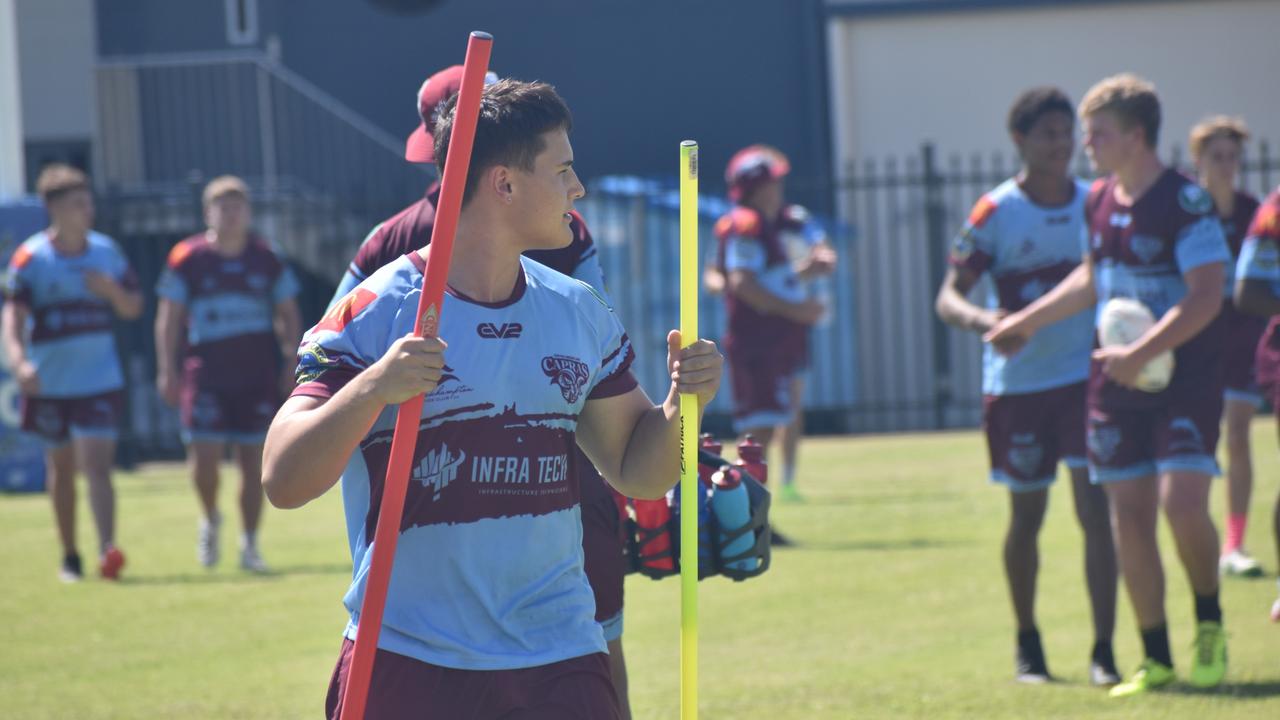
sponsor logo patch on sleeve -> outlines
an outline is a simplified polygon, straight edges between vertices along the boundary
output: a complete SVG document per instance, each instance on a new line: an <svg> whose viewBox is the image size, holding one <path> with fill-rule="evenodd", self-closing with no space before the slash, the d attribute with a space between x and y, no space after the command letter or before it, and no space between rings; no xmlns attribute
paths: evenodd
<svg viewBox="0 0 1280 720"><path fill-rule="evenodd" d="M316 330L326 330L334 332L340 332L356 317L378 297L375 293L361 287L357 287L337 303L325 315L315 327Z"/></svg>

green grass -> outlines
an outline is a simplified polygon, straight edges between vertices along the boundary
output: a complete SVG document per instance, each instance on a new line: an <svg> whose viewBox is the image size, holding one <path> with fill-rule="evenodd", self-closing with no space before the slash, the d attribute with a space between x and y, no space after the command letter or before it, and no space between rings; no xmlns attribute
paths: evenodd
<svg viewBox="0 0 1280 720"><path fill-rule="evenodd" d="M1006 493L985 483L985 452L978 434L965 433L810 440L804 447L802 481L808 503L776 506L774 520L802 546L776 552L770 573L743 584L715 578L701 583L701 717L770 720L870 717L1101 717L1280 718L1280 629L1265 618L1276 592L1274 579L1226 581L1223 606L1231 636L1229 685L1211 694L1180 690L1130 701L1113 701L1086 684L1086 661L1091 639L1081 566L1081 543L1066 485L1055 489L1041 543L1040 622L1051 666L1064 681L1048 687L1021 687L1011 683L1012 623L998 552L1006 516ZM301 511L268 513L262 548L278 574L259 578L235 571L235 520L225 525L222 569L207 573L194 563L196 502L180 466L156 466L117 476L121 544L130 555L125 582L63 586L56 581L57 554L48 503L44 497L0 496L0 574L5 586L0 596L0 716L16 718L319 718L344 619L340 602L349 574L339 499L335 492ZM678 718L678 581L628 580L625 642L636 719ZM1270 572L1278 566L1268 522L1280 479L1272 420L1255 425L1257 486L1248 543ZM1171 631L1180 672L1187 672L1192 629L1190 595L1166 534ZM1116 654L1126 672L1141 658L1130 610L1122 592ZM82 498L80 547L92 548L92 527ZM234 508L232 475L224 470L224 511ZM1221 517L1222 487L1214 487L1215 518Z"/></svg>

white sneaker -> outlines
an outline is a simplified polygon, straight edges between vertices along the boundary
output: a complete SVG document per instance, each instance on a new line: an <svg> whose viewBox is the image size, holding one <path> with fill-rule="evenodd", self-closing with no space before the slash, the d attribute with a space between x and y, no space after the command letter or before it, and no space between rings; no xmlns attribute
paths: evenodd
<svg viewBox="0 0 1280 720"><path fill-rule="evenodd" d="M255 546L249 545L242 548L240 554L240 565L243 570L255 573L266 573L270 571L268 567Z"/></svg>
<svg viewBox="0 0 1280 720"><path fill-rule="evenodd" d="M201 565L207 568L213 568L219 561L219 532L221 521L220 514L200 520L197 544L197 558Z"/></svg>
<svg viewBox="0 0 1280 720"><path fill-rule="evenodd" d="M1256 560L1251 557L1241 546L1221 556L1219 564L1220 572L1225 575L1233 575L1247 577L1258 577L1262 575L1262 569Z"/></svg>

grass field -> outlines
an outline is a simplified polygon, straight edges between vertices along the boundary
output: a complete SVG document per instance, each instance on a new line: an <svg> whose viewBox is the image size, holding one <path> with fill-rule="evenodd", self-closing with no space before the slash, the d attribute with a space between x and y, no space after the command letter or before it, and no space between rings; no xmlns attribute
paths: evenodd
<svg viewBox="0 0 1280 720"><path fill-rule="evenodd" d="M712 719L787 719L929 717L1280 718L1280 629L1265 618L1276 591L1274 574L1263 580L1228 580L1223 595L1232 661L1228 686L1209 694L1182 689L1136 700L1114 701L1085 683L1090 638L1079 538L1066 485L1055 489L1042 541L1039 617L1051 668L1063 681L1043 688L1012 684L1012 624L997 549L1006 517L1005 493L985 483L985 456L979 435L966 433L811 440L803 449L805 504L777 506L773 517L801 546L776 552L770 573L741 585L715 578L701 583L701 717ZM166 464L118 476L121 544L130 556L125 582L60 585L50 507L44 497L0 496L3 649L0 653L0 718L317 718L345 619L339 600L350 576L338 496L334 492L302 510L267 514L262 550L277 574L257 578L235 570L235 519L224 525L222 569L206 573L194 560L196 504L181 467ZM625 641L636 718L674 720L678 715L678 582L628 579ZM1258 482L1247 542L1270 572L1278 566L1268 524L1280 477L1272 420L1254 425ZM1190 596L1166 535L1171 631L1180 672L1187 671L1192 628ZM1126 673L1141 659L1131 613L1122 592L1116 654ZM92 548L92 528L81 492L81 551ZM235 507L229 468L224 473L224 512ZM1221 518L1222 487L1214 488L1215 518Z"/></svg>

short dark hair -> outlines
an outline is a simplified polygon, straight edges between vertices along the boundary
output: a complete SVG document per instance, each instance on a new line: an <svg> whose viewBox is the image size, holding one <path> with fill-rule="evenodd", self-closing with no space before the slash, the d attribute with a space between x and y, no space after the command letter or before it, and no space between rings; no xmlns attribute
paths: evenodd
<svg viewBox="0 0 1280 720"><path fill-rule="evenodd" d="M90 190L89 178L81 170L63 163L53 163L43 168L38 177L36 184L37 193L46 206L50 203L76 190Z"/></svg>
<svg viewBox="0 0 1280 720"><path fill-rule="evenodd" d="M1053 112L1062 112L1074 121L1075 108L1065 93L1056 87L1041 86L1028 89L1016 98L1009 111L1007 125L1009 132L1024 135L1029 133L1039 119L1046 114Z"/></svg>
<svg viewBox="0 0 1280 720"><path fill-rule="evenodd" d="M556 129L570 130L573 124L570 111L553 86L542 82L527 82L505 78L483 89L475 136L463 199L464 205L470 200L484 171L498 165L513 166L529 172L533 169L536 157L546 148L541 135ZM456 94L444 104L434 134L434 153L442 176L454 122L457 99Z"/></svg>

